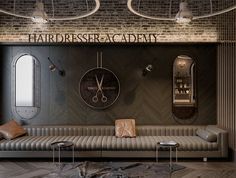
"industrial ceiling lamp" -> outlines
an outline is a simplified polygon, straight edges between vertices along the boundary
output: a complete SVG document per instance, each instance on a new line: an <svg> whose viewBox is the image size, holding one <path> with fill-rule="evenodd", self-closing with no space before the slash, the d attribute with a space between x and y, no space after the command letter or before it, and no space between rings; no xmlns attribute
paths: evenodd
<svg viewBox="0 0 236 178"><path fill-rule="evenodd" d="M183 0L185 1L180 2L179 8L179 12L177 13L175 18L177 23L186 24L191 22L193 18L193 16L192 12L189 8L188 5L187 0Z"/></svg>
<svg viewBox="0 0 236 178"><path fill-rule="evenodd" d="M0 13L2 13L16 17L28 19L30 19L34 22L39 23L46 23L50 21L57 21L76 20L82 18L88 17L88 16L92 15L98 11L100 7L100 0L94 0L95 4L93 8L91 10L89 7L88 0L83 0L86 2L86 6L87 12L86 12L82 14L71 16L59 16L55 17L56 14L54 14L54 0L51 0L52 8L52 17L48 17L44 9L44 2L43 4L42 0L36 0L35 9L33 13L30 13L33 15L26 15L20 14L15 12L16 2L16 0L14 0L13 3L13 12L6 10L2 9L2 7L0 7ZM24 0L21 5L28 1L26 0ZM29 2L30 3L33 1L28 0ZM61 6L60 9L62 9ZM49 11L50 10L46 11L49 12ZM75 1L77 0L73 0Z"/></svg>
<svg viewBox="0 0 236 178"><path fill-rule="evenodd" d="M32 15L32 21L36 23L47 23L48 21L48 17L45 11L44 10L44 5L42 1L43 0L37 0L35 6L35 10Z"/></svg>
<svg viewBox="0 0 236 178"><path fill-rule="evenodd" d="M212 17L226 13L236 9L236 5L234 0L232 0L234 4L229 6L229 7L214 12L213 9L213 4L217 4L219 0L217 1L210 0L206 1L207 0L203 0L201 1L205 1L209 4L208 5L209 12L205 14L201 14L201 10L197 9L191 9L196 11L192 12L188 6L187 0L181 0L179 7L179 11L175 17L172 16L172 10L173 12L176 10L175 3L171 2L174 0L169 0L169 5L158 7L161 8L166 7L167 12L170 11L166 15L162 13L153 15L149 15L147 14L151 12L150 8L140 5L143 4L152 4L147 0L143 1L146 3L141 3L142 0L131 0L127 0L127 6L130 11L134 14L141 17L154 20L169 21L174 21L178 23L188 23L194 20ZM199 3L199 0L192 0L191 2L195 1L193 2ZM137 2L133 4L133 1Z"/></svg>

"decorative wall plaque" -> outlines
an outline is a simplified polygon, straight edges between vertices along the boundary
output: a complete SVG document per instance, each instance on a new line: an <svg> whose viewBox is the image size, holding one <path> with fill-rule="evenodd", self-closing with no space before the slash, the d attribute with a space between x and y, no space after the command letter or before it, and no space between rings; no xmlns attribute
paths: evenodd
<svg viewBox="0 0 236 178"><path fill-rule="evenodd" d="M79 88L81 97L86 104L91 107L97 109L103 109L107 108L113 104L117 99L119 95L120 91L120 85L119 81L117 77L113 72L108 69L102 67L102 63L101 61L101 65L87 71L82 77L80 81L80 85ZM101 56L102 58L102 53Z"/></svg>

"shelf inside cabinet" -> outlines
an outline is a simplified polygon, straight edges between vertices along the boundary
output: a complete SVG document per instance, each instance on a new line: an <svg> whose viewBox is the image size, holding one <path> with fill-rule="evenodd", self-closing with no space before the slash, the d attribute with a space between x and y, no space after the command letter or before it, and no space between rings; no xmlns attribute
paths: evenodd
<svg viewBox="0 0 236 178"><path fill-rule="evenodd" d="M174 115L179 118L188 118L194 114L196 106L196 85L195 79L196 81L195 74L196 70L195 66L195 62L191 57L183 55L180 55L175 59L173 67L173 105L172 110ZM182 112L183 110L187 112ZM187 111L185 110L189 110L189 112Z"/></svg>

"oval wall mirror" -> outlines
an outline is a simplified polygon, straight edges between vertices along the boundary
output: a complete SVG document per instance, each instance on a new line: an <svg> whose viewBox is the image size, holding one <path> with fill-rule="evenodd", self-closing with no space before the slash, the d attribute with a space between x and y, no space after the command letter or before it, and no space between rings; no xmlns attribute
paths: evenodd
<svg viewBox="0 0 236 178"><path fill-rule="evenodd" d="M176 118L184 120L191 119L195 114L197 110L197 102L196 81L196 64L194 60L190 57L186 55L180 55L174 60L173 67L173 101L172 110L173 114Z"/></svg>
<svg viewBox="0 0 236 178"><path fill-rule="evenodd" d="M40 109L40 64L38 60L33 56L29 54L19 54L21 55L15 57L12 64L13 64L12 71L12 104L13 112L16 116L20 116L20 119L28 119L32 118L37 115Z"/></svg>

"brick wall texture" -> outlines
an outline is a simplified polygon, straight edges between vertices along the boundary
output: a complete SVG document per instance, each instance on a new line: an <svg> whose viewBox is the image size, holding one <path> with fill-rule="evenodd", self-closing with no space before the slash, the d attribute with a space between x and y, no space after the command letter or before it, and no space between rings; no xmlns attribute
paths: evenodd
<svg viewBox="0 0 236 178"><path fill-rule="evenodd" d="M127 0L100 0L101 6L99 10L94 15L81 19L66 21L51 21L46 24L35 24L29 19L20 18L7 15L0 13L0 42L29 42L29 34L98 34L102 36L118 34L147 34L145 35L155 34L155 40L150 42L216 42L235 39L235 37L230 36L232 29L228 27L229 23L235 30L235 23L231 23L235 17L235 10L229 14L193 21L187 25L181 25L171 21L161 21L142 18L130 12L127 7ZM170 1L164 0L141 0L140 2L137 0L133 0L133 5L136 10L149 15L154 15L166 17L170 16L174 17L178 10L179 1L174 0ZM70 16L86 12L87 10L86 0L54 0L54 11L55 17ZM14 0L5 0L0 2L0 8L6 10L20 14L27 15L31 15L34 9L35 0L17 0L14 7ZM200 0L189 0L189 5L195 16L205 14L210 12L210 1ZM235 0L212 0L213 4L213 11L221 10L231 6L236 3ZM45 10L50 17L52 17L52 5L50 0L44 0ZM95 5L94 0L88 0L88 6L90 10ZM114 42L124 42L119 36ZM102 40L101 42L110 42L108 41ZM170 2L172 2L171 7L171 11L170 8ZM141 40L138 42L146 42Z"/></svg>

